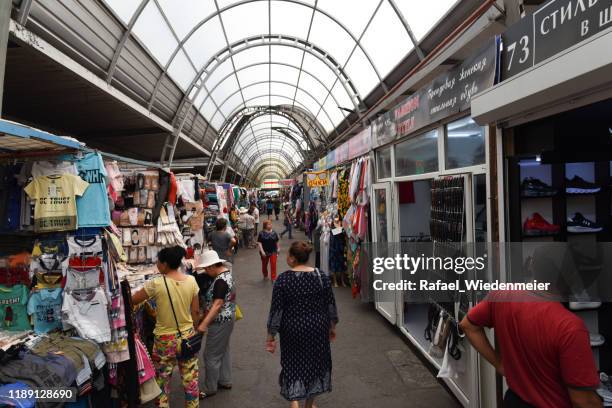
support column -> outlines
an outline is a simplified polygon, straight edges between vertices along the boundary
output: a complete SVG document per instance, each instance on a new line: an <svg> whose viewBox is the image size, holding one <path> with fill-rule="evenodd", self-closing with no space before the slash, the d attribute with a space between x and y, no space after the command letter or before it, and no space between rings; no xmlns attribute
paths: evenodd
<svg viewBox="0 0 612 408"><path fill-rule="evenodd" d="M11 11L12 7L12 0L0 0L0 117L2 117L2 106L4 91L4 82L7 51L9 32Z"/></svg>
<svg viewBox="0 0 612 408"><path fill-rule="evenodd" d="M221 180L224 182L226 182L226 180L228 169L228 165L224 163L223 168L221 175Z"/></svg>

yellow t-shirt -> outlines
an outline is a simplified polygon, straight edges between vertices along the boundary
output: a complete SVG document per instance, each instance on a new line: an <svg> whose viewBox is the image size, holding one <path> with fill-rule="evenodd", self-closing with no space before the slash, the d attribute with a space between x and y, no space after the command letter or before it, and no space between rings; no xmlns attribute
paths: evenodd
<svg viewBox="0 0 612 408"><path fill-rule="evenodd" d="M77 176L70 174L62 174L37 177L29 184L25 187L24 191L36 202L34 214L35 226L35 232L75 230L77 227L77 215L76 196L82 196L89 185L89 184Z"/></svg>
<svg viewBox="0 0 612 408"><path fill-rule="evenodd" d="M191 314L191 306L193 298L198 296L199 288L196 281L193 276L187 275L185 280L179 281L169 278L166 279L181 332L184 333L193 328L193 320ZM170 304L163 277L158 277L145 282L144 288L148 296L156 301L157 322L154 331L155 335L177 334L176 325Z"/></svg>

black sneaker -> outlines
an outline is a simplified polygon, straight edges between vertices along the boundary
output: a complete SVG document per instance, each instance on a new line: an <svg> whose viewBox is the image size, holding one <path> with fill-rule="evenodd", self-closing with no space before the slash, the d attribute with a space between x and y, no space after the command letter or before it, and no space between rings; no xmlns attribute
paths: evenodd
<svg viewBox="0 0 612 408"><path fill-rule="evenodd" d="M599 192L602 188L593 183L588 182L580 177L576 175L570 180L566 179L566 192L572 194L590 194Z"/></svg>
<svg viewBox="0 0 612 408"><path fill-rule="evenodd" d="M577 233L598 232L604 228L599 225L587 219L580 213L576 212L573 218L568 218L567 225L567 232Z"/></svg>
<svg viewBox="0 0 612 408"><path fill-rule="evenodd" d="M530 177L526 177L521 184L521 191L523 196L530 197L539 197L552 196L557 194L557 189L550 186L540 180L536 178Z"/></svg>

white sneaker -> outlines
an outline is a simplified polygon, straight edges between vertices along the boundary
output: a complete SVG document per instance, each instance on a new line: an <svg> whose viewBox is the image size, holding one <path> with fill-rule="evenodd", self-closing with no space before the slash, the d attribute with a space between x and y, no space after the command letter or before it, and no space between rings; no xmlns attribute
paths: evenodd
<svg viewBox="0 0 612 408"><path fill-rule="evenodd" d="M575 302L569 302L569 306L570 310L577 311L591 309L595 309L599 308L602 304L602 302L596 301L577 301Z"/></svg>
<svg viewBox="0 0 612 408"><path fill-rule="evenodd" d="M598 333L589 333L591 347L597 347L601 346L605 343L605 339L604 336Z"/></svg>

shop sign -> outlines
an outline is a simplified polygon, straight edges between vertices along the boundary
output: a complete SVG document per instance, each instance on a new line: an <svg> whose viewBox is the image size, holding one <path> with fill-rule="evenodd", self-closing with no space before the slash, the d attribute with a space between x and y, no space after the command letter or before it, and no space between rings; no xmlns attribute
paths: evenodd
<svg viewBox="0 0 612 408"><path fill-rule="evenodd" d="M326 159L326 169L328 169L334 167L336 163L335 158L335 150L331 150L333 151L328 152Z"/></svg>
<svg viewBox="0 0 612 408"><path fill-rule="evenodd" d="M328 175L327 171L320 171L316 172L308 172L304 173L305 175L307 186L310 188L326 186L329 184Z"/></svg>
<svg viewBox="0 0 612 408"><path fill-rule="evenodd" d="M295 184L295 180L293 179L281 179L279 182L280 185L283 186L292 186Z"/></svg>
<svg viewBox="0 0 612 408"><path fill-rule="evenodd" d="M371 150L371 129L372 128L368 127L352 138L348 142L348 159L352 159L360 156L365 154Z"/></svg>
<svg viewBox="0 0 612 408"><path fill-rule="evenodd" d="M350 143L346 142L341 145L335 150L335 165L340 164L349 160L349 144Z"/></svg>
<svg viewBox="0 0 612 408"><path fill-rule="evenodd" d="M471 105L471 98L479 92L493 85L495 81L497 60L497 40L491 40L489 44L476 54L448 72L439 76L426 87L421 89L412 95L394 109L394 114L396 126L396 137L400 138L426 126L462 111L469 109Z"/></svg>
<svg viewBox="0 0 612 408"><path fill-rule="evenodd" d="M371 127L372 137L372 148L376 148L391 142L396 139L397 134L394 111L392 110L385 113L378 118L373 122Z"/></svg>
<svg viewBox="0 0 612 408"><path fill-rule="evenodd" d="M320 158L318 162L318 169L316 169L321 171L326 169L327 167L327 156Z"/></svg>
<svg viewBox="0 0 612 408"><path fill-rule="evenodd" d="M552 0L547 2L532 14L511 27L502 35L503 45L501 60L501 76L502 80L508 79L569 48L596 34L612 27L612 0Z"/></svg>

